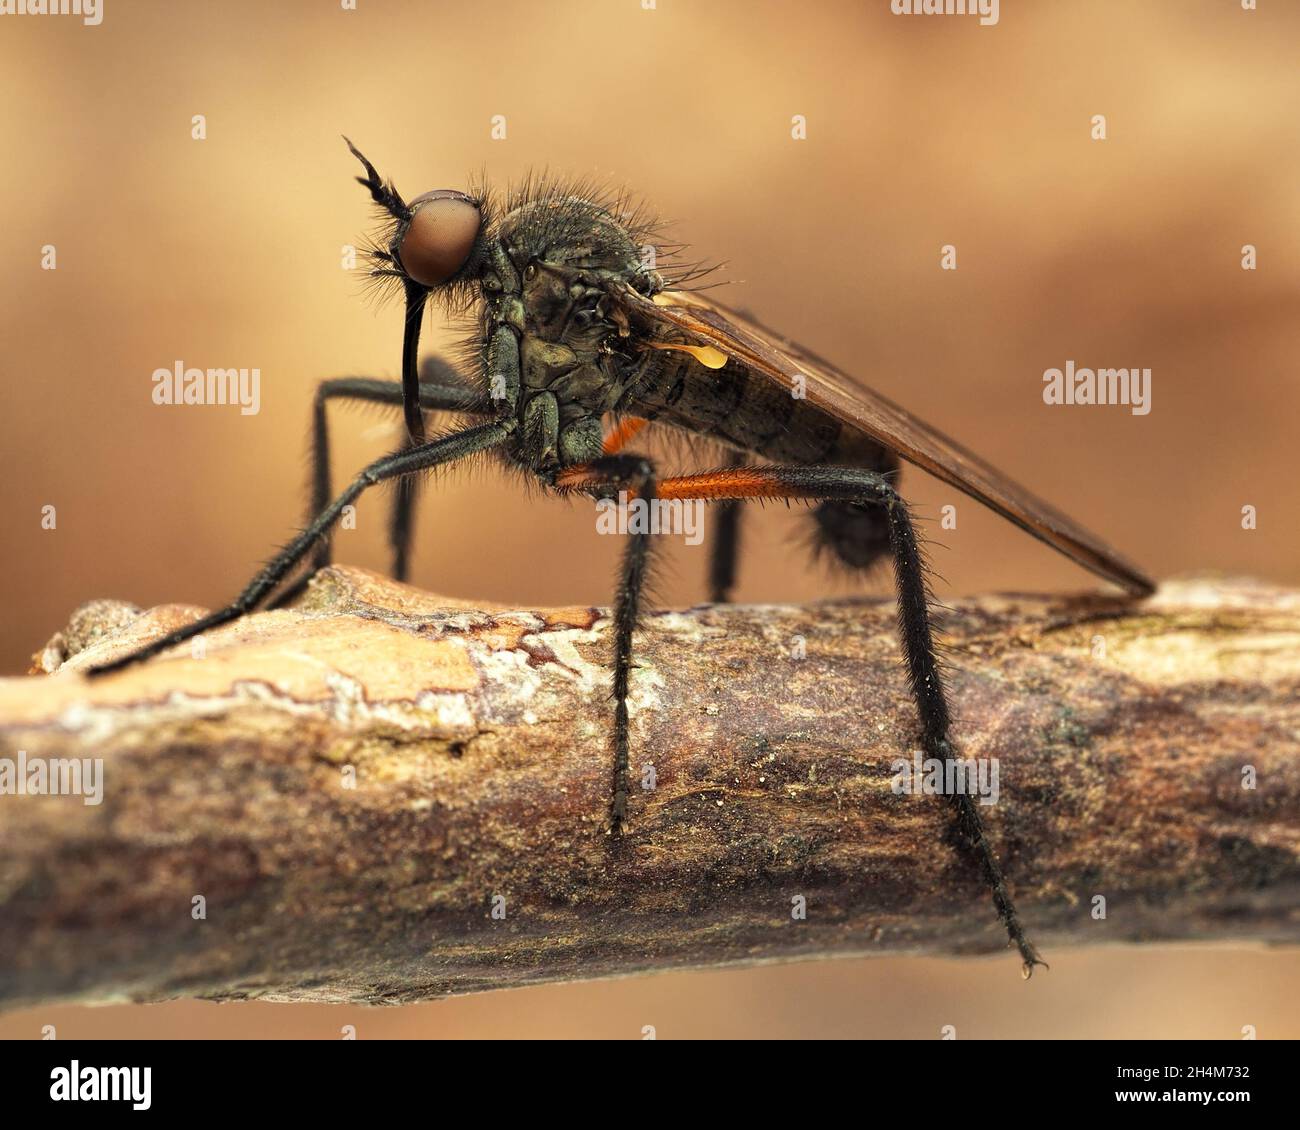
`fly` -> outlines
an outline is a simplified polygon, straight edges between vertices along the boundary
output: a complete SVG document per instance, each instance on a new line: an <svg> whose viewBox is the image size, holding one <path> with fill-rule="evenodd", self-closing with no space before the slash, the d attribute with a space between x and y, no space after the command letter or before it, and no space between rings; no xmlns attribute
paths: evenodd
<svg viewBox="0 0 1300 1130"><path fill-rule="evenodd" d="M314 404L312 496L308 524L229 605L88 673L100 675L135 664L264 604L302 562L310 567L289 592L331 559L330 532L344 511L375 483L396 482L390 532L396 578L406 579L418 474L491 450L554 492L607 499L708 500L720 504L710 572L711 597L725 602L734 581L744 500L802 500L812 505L818 546L854 570L891 558L896 582L901 642L925 754L946 764L955 754L948 701L936 656L926 570L909 509L893 485L903 458L956 487L1096 574L1141 597L1153 591L1152 581L1110 547L962 446L819 358L698 292L681 289L690 273L667 278L641 252L654 227L643 215L582 186L527 182L500 207L489 193L435 190L406 201L348 141L366 175L358 178L384 216L383 235L368 251L374 283L401 292L405 305L401 382L349 377L322 383ZM651 548L648 529L628 533L613 608L614 648L610 835L623 834L629 806L629 684ZM371 463L337 496L330 487L325 404L337 397L403 406L407 434L403 448ZM1001 921L1022 959L1025 977L1042 961L1026 937L973 796L960 790L950 796L959 836L980 864ZM731 453L725 466L705 473L668 476L630 445L648 427L668 428L718 442ZM422 322L430 300L475 318L466 360L473 376L437 358L416 363ZM430 411L453 411L473 422L431 439L424 414Z"/></svg>

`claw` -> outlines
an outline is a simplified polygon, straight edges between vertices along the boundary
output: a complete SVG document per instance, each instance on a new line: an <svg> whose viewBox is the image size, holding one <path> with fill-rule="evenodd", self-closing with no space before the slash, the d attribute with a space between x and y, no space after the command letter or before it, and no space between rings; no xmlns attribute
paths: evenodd
<svg viewBox="0 0 1300 1130"><path fill-rule="evenodd" d="M1034 966L1041 966L1045 969L1050 970L1050 966L1043 960L1032 947L1027 947L1021 950L1023 959L1022 968L1022 979L1029 980L1032 976Z"/></svg>

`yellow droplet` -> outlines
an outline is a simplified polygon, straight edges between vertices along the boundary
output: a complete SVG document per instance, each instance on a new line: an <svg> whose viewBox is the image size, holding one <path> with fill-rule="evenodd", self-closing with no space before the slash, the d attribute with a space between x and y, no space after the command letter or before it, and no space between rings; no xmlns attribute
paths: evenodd
<svg viewBox="0 0 1300 1130"><path fill-rule="evenodd" d="M664 350L685 352L691 355L702 364L711 369L722 369L727 363L727 356L715 347L706 345L699 346L676 343L652 342L648 344L653 348Z"/></svg>
<svg viewBox="0 0 1300 1130"><path fill-rule="evenodd" d="M722 369L727 363L728 357L714 346L687 346L686 351L690 353L701 363L711 369Z"/></svg>

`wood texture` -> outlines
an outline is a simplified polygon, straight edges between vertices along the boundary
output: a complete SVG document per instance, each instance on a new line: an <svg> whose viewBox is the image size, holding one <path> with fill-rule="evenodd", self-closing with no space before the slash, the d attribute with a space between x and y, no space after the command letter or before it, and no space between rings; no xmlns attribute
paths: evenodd
<svg viewBox="0 0 1300 1130"><path fill-rule="evenodd" d="M77 671L199 614L175 605L143 614L109 601L87 606L35 659L36 675L0 680L2 757L103 759L102 804L74 796L0 795L0 1002L151 1000L180 996L395 1003L488 988L691 966L875 953L981 954L1004 950L1006 939L970 860L950 847L944 798L895 793L896 760L913 756L914 711L905 691L890 602L856 600L806 606L711 607L651 615L641 637L632 704L634 785L629 833L621 842L604 832L610 764L606 621L597 609L485 610L422 593L353 568L323 572L296 609L259 614L140 668L91 682ZM1113 598L989 596L958 602L947 617L950 678L964 757L999 758L999 800L983 810L1030 935L1049 961L1064 946L1171 939L1295 944L1300 930L1300 594L1244 583L1182 581L1137 606ZM996 968L1014 983L1020 963L1009 950Z"/></svg>

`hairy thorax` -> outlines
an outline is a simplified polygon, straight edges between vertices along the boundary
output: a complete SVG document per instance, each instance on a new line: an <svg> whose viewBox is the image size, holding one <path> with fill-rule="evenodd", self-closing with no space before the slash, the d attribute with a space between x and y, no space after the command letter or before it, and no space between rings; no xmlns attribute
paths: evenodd
<svg viewBox="0 0 1300 1130"><path fill-rule="evenodd" d="M603 208L572 198L521 207L503 219L498 237L498 260L510 264L513 285L490 301L502 319L515 329L518 346L518 388L509 390L519 427L512 458L542 474L596 458L601 453L603 417L616 407L628 387L636 382L650 359L636 349L609 314L606 293L611 283L625 283L650 294L663 284L642 266L639 249L627 231Z"/></svg>

